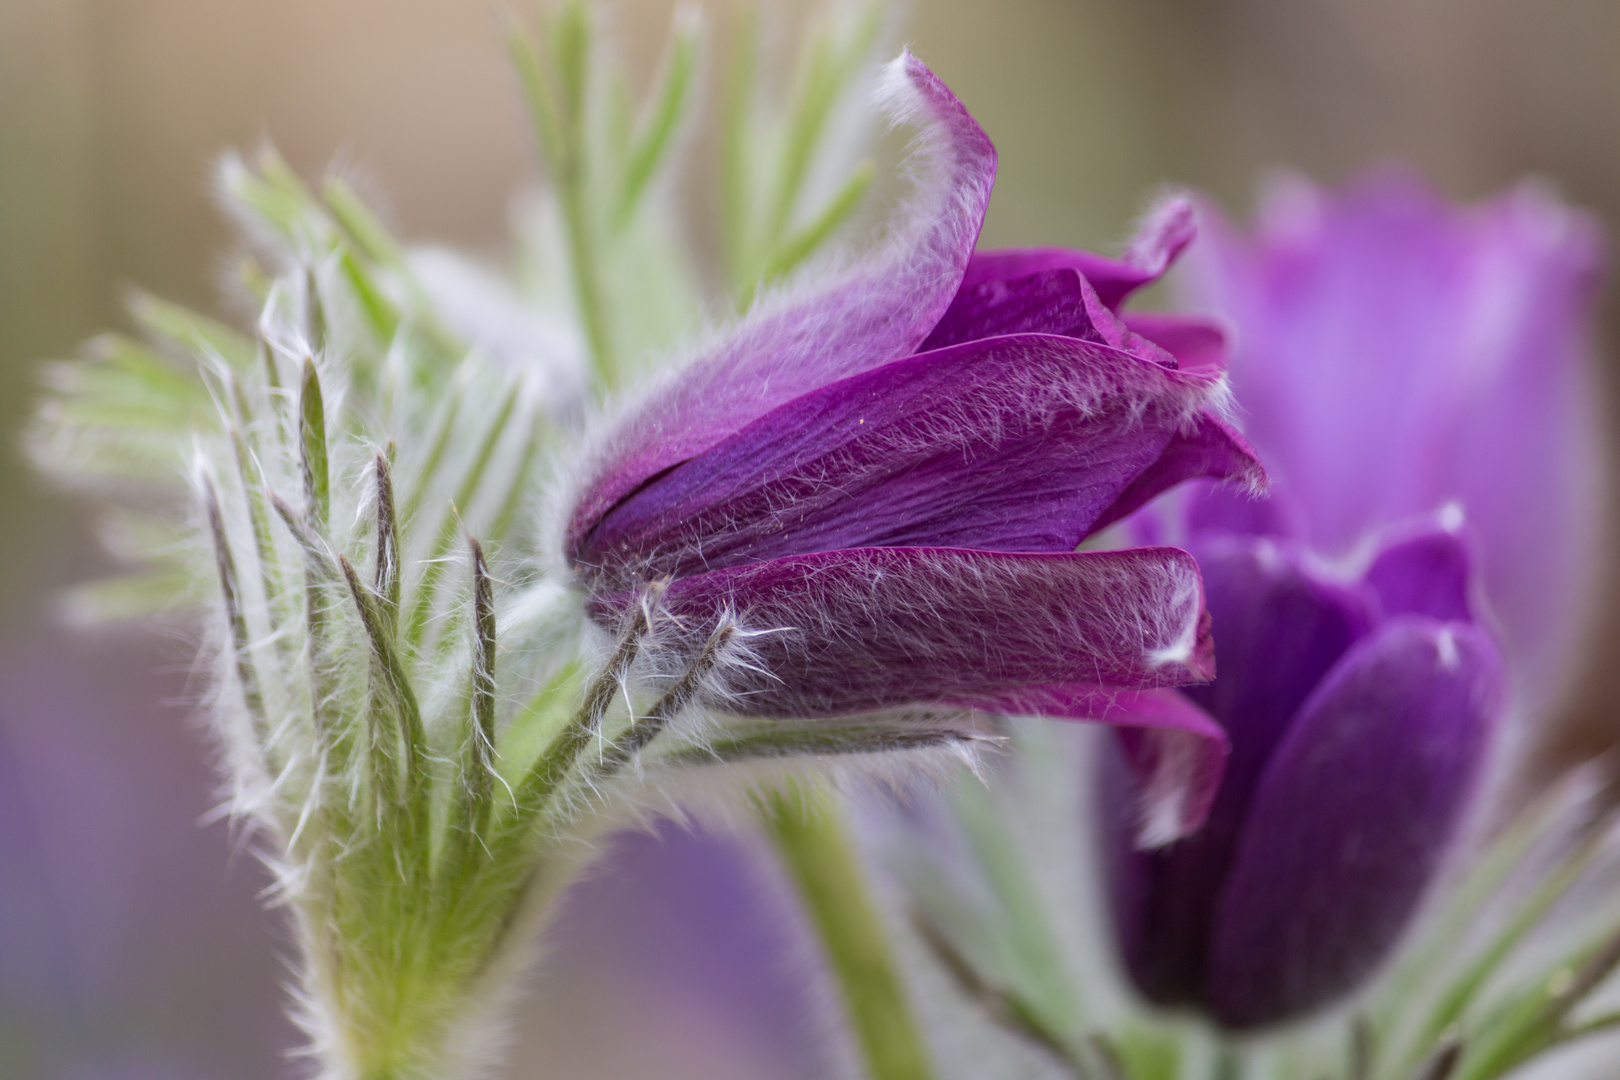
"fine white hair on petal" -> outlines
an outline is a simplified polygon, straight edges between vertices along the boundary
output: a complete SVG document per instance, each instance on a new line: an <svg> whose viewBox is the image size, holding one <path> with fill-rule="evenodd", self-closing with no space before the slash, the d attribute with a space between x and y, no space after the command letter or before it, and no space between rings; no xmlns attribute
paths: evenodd
<svg viewBox="0 0 1620 1080"><path fill-rule="evenodd" d="M690 363L670 365L667 377L630 392L593 425L578 463L567 470L566 505L576 506L569 519L598 514L648 476L704 450L772 408L823 384L909 354L924 340L948 305L971 255L994 176L994 148L962 106L925 67L904 53L880 81L880 97L896 119L909 118L918 130L907 164L912 193L876 248L843 268L825 267L761 298L738 323L720 329L692 352Z"/></svg>
<svg viewBox="0 0 1620 1080"><path fill-rule="evenodd" d="M1166 563L1163 569L1170 586L1168 602L1164 603L1165 618L1161 633L1174 627L1173 636L1147 651L1148 666L1153 668L1186 664L1194 654L1198 641L1203 605L1202 585L1195 567L1178 563Z"/></svg>

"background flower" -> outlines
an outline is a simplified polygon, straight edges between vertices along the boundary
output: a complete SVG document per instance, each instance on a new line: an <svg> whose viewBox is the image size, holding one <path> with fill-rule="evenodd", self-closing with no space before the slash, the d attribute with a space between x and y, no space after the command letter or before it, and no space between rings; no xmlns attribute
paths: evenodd
<svg viewBox="0 0 1620 1080"><path fill-rule="evenodd" d="M1179 695L1222 720L1234 754L1207 831L1166 853L1115 858L1114 909L1127 966L1141 990L1158 1003L1198 1002L1232 1027L1295 1017L1354 988L1397 940L1471 803L1503 691L1492 630L1505 638L1522 706L1538 710L1567 680L1583 627L1578 592L1592 576L1596 450L1587 383L1589 316L1600 259L1596 224L1528 186L1480 209L1453 209L1408 175L1384 171L1330 195L1300 180L1273 186L1252 243L1218 221L1193 265L1192 294L1229 323L1247 427L1280 479L1270 501L1246 504L1221 492L1193 493L1171 517L1170 536L1187 538L1209 580L1218 636L1216 683ZM1117 783L1107 808L1116 818L1129 813L1130 797ZM1417 515L1438 515L1427 532L1407 536Z"/></svg>
<svg viewBox="0 0 1620 1080"><path fill-rule="evenodd" d="M1598 223L1529 183L1478 207L1453 207L1410 173L1386 168L1328 193L1297 177L1270 186L1250 237L1214 218L1204 241L1195 248L1187 281L1191 305L1222 316L1234 330L1233 381L1245 412L1243 426L1277 474L1276 521L1328 557L1348 554L1383 527L1456 502L1479 538L1479 559L1489 614L1505 642L1523 701L1538 706L1569 681L1584 648L1601 513L1590 327L1603 261Z"/></svg>
<svg viewBox="0 0 1620 1080"><path fill-rule="evenodd" d="M1217 639L1218 678L1210 685L1157 693L1174 701L1165 708L1203 710L1222 724L1233 745L1225 777L1204 829L1159 852L1136 851L1130 826L1139 801L1122 763L1107 755L1102 762L1102 812L1111 837L1107 865L1118 948L1138 989L1158 1005L1198 1005L1228 1027L1245 1028L1297 1018L1348 993L1374 972L1401 936L1471 807L1502 704L1504 685L1495 643L1469 611L1473 580L1463 539L1440 524L1378 537L1354 574L1325 572L1297 541L1206 527L1188 539L1208 586Z"/></svg>

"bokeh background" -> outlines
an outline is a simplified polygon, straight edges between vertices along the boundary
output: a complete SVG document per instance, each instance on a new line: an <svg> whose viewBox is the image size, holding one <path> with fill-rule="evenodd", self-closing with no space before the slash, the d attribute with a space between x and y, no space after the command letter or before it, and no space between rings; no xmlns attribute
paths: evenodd
<svg viewBox="0 0 1620 1080"><path fill-rule="evenodd" d="M242 1080L286 1076L295 1035L280 1018L281 938L255 897L265 878L224 824L203 822L213 800L207 745L190 717L185 640L148 629L65 630L54 613L59 590L104 568L84 509L31 477L15 448L42 358L66 355L99 328L126 326L119 297L132 284L211 310L230 239L210 199L210 165L220 151L271 136L297 168L313 176L335 160L363 173L405 235L500 255L513 196L539 175L525 117L501 45L502 18L522 0L0 0L0 1077L82 1080ZM901 33L961 96L997 142L1003 162L984 241L1115 245L1157 185L1196 185L1243 214L1264 169L1287 164L1329 182L1385 159L1409 160L1452 197L1477 199L1530 172L1620 226L1620 1L1598 0L914 0ZM668 831L623 839L616 858L574 894L519 1024L518 1075L568 1077L812 1078L838 1072L845 1049L825 1036L827 994L795 959L805 948L797 916L770 868L738 842ZM1620 631L1612 617L1595 626L1586 688L1540 747L1547 768L1620 740L1620 708L1607 691L1604 660ZM609 18L632 70L650 71L670 13L668 0L617 0ZM781 48L790 50L801 7L787 1L765 9ZM1620 340L1612 285L1606 303L1607 341ZM1606 398L1615 399L1612 350L1602 359Z"/></svg>

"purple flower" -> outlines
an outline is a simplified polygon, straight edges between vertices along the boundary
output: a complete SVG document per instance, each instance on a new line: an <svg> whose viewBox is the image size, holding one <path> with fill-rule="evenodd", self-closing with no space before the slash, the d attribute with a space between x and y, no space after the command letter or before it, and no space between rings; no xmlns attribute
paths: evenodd
<svg viewBox="0 0 1620 1080"><path fill-rule="evenodd" d="M1113 913L1126 968L1139 989L1155 1003L1199 1005L1228 1027L1250 1027L1298 1016L1349 991L1371 971L1395 943L1467 810L1501 706L1502 668L1491 637L1473 619L1468 547L1456 531L1433 523L1380 537L1357 575L1328 572L1295 542L1216 529L1197 531L1190 543L1204 574L1218 639L1219 679L1184 691L1158 691L1161 711L1184 709L1220 722L1232 740L1226 775L1203 830L1159 852L1140 852L1123 835L1136 806L1129 773L1105 761L1104 807L1111 829Z"/></svg>
<svg viewBox="0 0 1620 1080"><path fill-rule="evenodd" d="M1195 319L1120 317L1118 307L1133 290L1156 279L1193 235L1192 208L1182 199L1163 206L1120 261L1058 248L972 254L994 177L995 150L963 106L922 63L905 55L888 70L893 104L923 130L909 221L880 252L829 283L758 308L673 380L627 412L596 459L567 523L563 548L595 619L609 626L647 583L670 580L660 604L692 650L726 617L754 629L752 666L731 674L733 698L754 715L799 719L929 704L1096 719L1117 688L1164 687L1210 678L1210 646L1198 570L1186 552L1164 547L1076 553L1078 544L1178 482L1199 476L1262 483L1254 453L1216 413L1225 395L1219 336ZM1131 736L1132 759L1150 772L1177 830L1198 820L1211 796L1225 742L1217 726L1202 718L1130 719L1157 731Z"/></svg>
<svg viewBox="0 0 1620 1080"><path fill-rule="evenodd" d="M1469 808L1508 685L1492 633L1500 626L1518 676L1567 648L1575 621L1571 593L1591 524L1582 502L1592 475L1580 353L1598 257L1592 224L1527 188L1478 210L1450 210L1409 177L1377 173L1333 198L1298 184L1271 201L1252 244L1221 226L1195 256L1195 290L1235 328L1234 370L1253 436L1279 479L1272 500L1254 503L1214 490L1192 493L1167 520L1200 560L1218 640L1219 679L1207 686L1140 695L1158 715L1186 709L1223 724L1233 745L1225 779L1203 831L1161 852L1137 853L1120 837L1136 812L1131 771L1105 762L1104 807L1111 830L1113 912L1126 967L1141 992L1160 1004L1194 1004L1235 1029L1288 1020L1352 991L1394 946Z"/></svg>
<svg viewBox="0 0 1620 1080"><path fill-rule="evenodd" d="M1275 478L1274 500L1299 536L1324 553L1345 554L1377 529L1457 502L1480 539L1479 559L1488 610L1503 639L1521 702L1540 704L1566 682L1582 628L1581 599L1589 581L1599 500L1592 375L1585 362L1603 258L1598 223L1527 184L1477 207L1453 208L1408 173L1384 168L1328 195L1299 179L1278 184L1268 193L1251 239L1216 219L1189 257L1192 300L1236 329L1231 378L1245 414L1244 426Z"/></svg>

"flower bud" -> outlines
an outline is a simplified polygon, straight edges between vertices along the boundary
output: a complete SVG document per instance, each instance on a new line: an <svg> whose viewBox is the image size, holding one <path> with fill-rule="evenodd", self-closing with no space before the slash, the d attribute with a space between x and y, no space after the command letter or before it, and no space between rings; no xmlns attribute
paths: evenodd
<svg viewBox="0 0 1620 1080"><path fill-rule="evenodd" d="M1076 552L1079 543L1173 485L1195 476L1262 483L1255 455L1218 414L1225 393L1219 335L1197 320L1152 317L1139 333L1116 309L1132 290L1155 279L1192 235L1191 206L1171 199L1122 261L1058 249L972 253L994 175L994 148L960 103L918 60L904 55L887 70L892 107L922 129L918 190L905 227L887 247L811 292L763 304L610 432L569 515L563 551L594 619L609 628L646 585L668 579L661 606L688 651L725 618L738 619L753 661L730 672L728 706L770 718L821 718L918 704L1099 719L1113 693L1196 682L1210 676L1200 583L1190 557L1172 548ZM1178 794L1172 834L1197 822L1225 749L1216 725L1182 716L1141 737L1137 759L1177 770L1155 789ZM1165 753L1156 744L1186 733L1196 753Z"/></svg>
<svg viewBox="0 0 1620 1080"><path fill-rule="evenodd" d="M1233 746L1225 778L1203 830L1159 852L1136 852L1121 835L1112 846L1112 909L1125 964L1137 987L1157 1004L1197 1004L1226 1026L1244 1028L1297 1017L1350 991L1375 969L1400 936L1469 808L1502 703L1502 666L1492 639L1470 614L1468 551L1461 537L1441 526L1386 538L1359 578L1344 582L1317 571L1301 548L1250 535L1206 531L1194 540L1218 634L1216 682L1178 692L1184 706L1200 710L1225 728ZM1133 809L1128 771L1106 763L1105 812L1117 836Z"/></svg>

